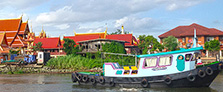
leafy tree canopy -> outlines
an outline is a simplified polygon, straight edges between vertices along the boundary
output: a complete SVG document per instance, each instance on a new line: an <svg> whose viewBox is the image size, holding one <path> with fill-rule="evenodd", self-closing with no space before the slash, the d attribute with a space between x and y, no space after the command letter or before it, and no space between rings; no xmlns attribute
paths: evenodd
<svg viewBox="0 0 223 92"><path fill-rule="evenodd" d="M109 43L102 44L102 48L103 52L117 53L121 53L125 54L126 52L123 44L117 42L111 41L113 42Z"/></svg>
<svg viewBox="0 0 223 92"><path fill-rule="evenodd" d="M64 40L63 49L66 53L68 55L72 54L76 55L76 52L79 52L79 50L78 46L74 47L76 44L77 43L73 42L75 41L68 38L65 38Z"/></svg>
<svg viewBox="0 0 223 92"><path fill-rule="evenodd" d="M147 35L140 35L139 38L140 42L138 46L142 51L143 54L147 54L148 48L150 46L152 46L152 50L151 48L150 52L157 51L157 49L159 53L159 51L163 51L161 50L165 47L159 43L156 38L155 38L151 35L145 36Z"/></svg>
<svg viewBox="0 0 223 92"><path fill-rule="evenodd" d="M118 31L111 33L111 35L114 34L121 34L123 32L119 29L116 30ZM125 31L124 34L128 34L130 33Z"/></svg>
<svg viewBox="0 0 223 92"><path fill-rule="evenodd" d="M173 36L168 36L168 37L163 39L163 43L165 47L169 50L173 51L177 49L178 45L177 38L176 38Z"/></svg>
<svg viewBox="0 0 223 92"><path fill-rule="evenodd" d="M39 42L34 45L36 46L33 46L33 50L36 51L42 51L43 50L42 46L42 42Z"/></svg>
<svg viewBox="0 0 223 92"><path fill-rule="evenodd" d="M216 51L220 50L220 44L219 40L212 40L208 42L205 42L205 49L211 51Z"/></svg>

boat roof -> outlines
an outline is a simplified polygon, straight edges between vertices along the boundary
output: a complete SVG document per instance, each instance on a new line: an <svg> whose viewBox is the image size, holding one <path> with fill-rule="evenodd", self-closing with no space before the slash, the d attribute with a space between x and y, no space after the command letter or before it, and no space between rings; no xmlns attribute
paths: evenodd
<svg viewBox="0 0 223 92"><path fill-rule="evenodd" d="M185 49L183 48L179 50L175 51L166 52L151 54L141 55L137 55L138 58L149 57L157 56L166 55L180 53L189 52L194 51L203 50L203 47L194 47L196 48Z"/></svg>

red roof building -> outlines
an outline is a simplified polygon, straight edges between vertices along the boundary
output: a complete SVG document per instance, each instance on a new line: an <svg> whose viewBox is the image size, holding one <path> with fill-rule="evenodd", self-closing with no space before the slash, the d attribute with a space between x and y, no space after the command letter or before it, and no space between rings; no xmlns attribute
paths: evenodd
<svg viewBox="0 0 223 92"><path fill-rule="evenodd" d="M208 28L195 23L192 24L187 26L179 26L158 36L160 39L161 44L162 42L162 40L167 37L169 36L173 36L177 38L181 48L186 48L186 44L191 44L192 47L192 45L194 34L194 30L196 30L196 35L198 39L198 44L204 47L204 43L207 41L214 40L214 39L219 40L223 45L223 31L217 30L219 29L212 28ZM223 46L221 44L221 50L223 50Z"/></svg>
<svg viewBox="0 0 223 92"><path fill-rule="evenodd" d="M44 52L50 52L50 54L51 56L56 55L56 56L60 55L64 55L66 53L62 52L61 43L61 41L59 37L53 37L51 38L36 38L34 41L34 46L39 42L43 43L42 44L42 48L44 49Z"/></svg>
<svg viewBox="0 0 223 92"><path fill-rule="evenodd" d="M79 43L78 42L90 40L99 39L106 39L115 40L124 41L126 42L125 45L126 50L129 55L132 51L133 50L137 50L135 51L140 52L136 49L138 49L137 44L138 46L138 42L136 38L131 34L121 34L107 35L107 31L104 32L98 33L89 33L79 34L75 33L75 36L64 36L64 38L68 38L74 40L77 45L79 45Z"/></svg>

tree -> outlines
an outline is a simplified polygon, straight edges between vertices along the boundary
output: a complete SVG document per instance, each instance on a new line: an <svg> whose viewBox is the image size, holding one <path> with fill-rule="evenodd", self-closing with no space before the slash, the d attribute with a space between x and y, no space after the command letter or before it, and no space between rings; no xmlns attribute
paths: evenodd
<svg viewBox="0 0 223 92"><path fill-rule="evenodd" d="M76 44L77 43L73 42L75 41L68 38L67 38L65 39L64 40L63 49L66 53L68 55L72 54L76 55L76 52L79 52L79 50L78 46L74 47Z"/></svg>
<svg viewBox="0 0 223 92"><path fill-rule="evenodd" d="M217 54L220 49L220 44L219 40L212 40L208 42L205 42L205 49L209 51L210 51L210 54L211 52L213 57L213 54Z"/></svg>
<svg viewBox="0 0 223 92"><path fill-rule="evenodd" d="M111 41L113 42L109 43L102 44L102 48L103 52L117 53L121 53L125 54L126 52L123 44L117 42Z"/></svg>
<svg viewBox="0 0 223 92"><path fill-rule="evenodd" d="M111 35L114 34L121 34L123 32L119 29L116 30L118 31L111 33ZM129 34L129 32L125 31L124 34Z"/></svg>
<svg viewBox="0 0 223 92"><path fill-rule="evenodd" d="M173 36L168 36L168 37L163 39L163 43L165 47L169 50L173 51L177 49L178 45L177 38L176 38Z"/></svg>
<svg viewBox="0 0 223 92"><path fill-rule="evenodd" d="M154 52L155 51L159 52L163 50L162 49L165 47L157 41L157 39L150 35L146 36L147 35L140 35L139 38L140 42L138 46L142 52L142 54L147 54L148 50L148 48L150 48L150 52Z"/></svg>
<svg viewBox="0 0 223 92"><path fill-rule="evenodd" d="M33 50L36 51L42 51L43 50L42 46L42 42L39 42L34 45L36 46L33 46Z"/></svg>

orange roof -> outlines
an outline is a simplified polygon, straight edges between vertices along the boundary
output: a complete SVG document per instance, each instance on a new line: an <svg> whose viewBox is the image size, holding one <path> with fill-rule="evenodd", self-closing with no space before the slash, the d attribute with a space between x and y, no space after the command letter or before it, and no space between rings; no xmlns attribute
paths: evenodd
<svg viewBox="0 0 223 92"><path fill-rule="evenodd" d="M28 28L28 22L26 22L22 23L22 17L14 19L6 19L0 20L0 33L1 33L5 32L6 34L7 43L11 46L14 47L21 47L26 46L25 42L22 41L23 38L19 37L18 34L24 34L24 32L28 30L28 31L30 30L26 28Z"/></svg>
<svg viewBox="0 0 223 92"><path fill-rule="evenodd" d="M0 53L9 53L9 50L6 37L5 33L0 33Z"/></svg>
<svg viewBox="0 0 223 92"><path fill-rule="evenodd" d="M23 43L25 42L23 42L21 37L17 35L13 42L11 43L11 47L23 47L27 45Z"/></svg>
<svg viewBox="0 0 223 92"><path fill-rule="evenodd" d="M18 34L24 34L28 25L28 24L29 23L25 22L21 24L20 29Z"/></svg>
<svg viewBox="0 0 223 92"><path fill-rule="evenodd" d="M75 33L75 36L98 36L100 38L105 38L106 34L106 32L103 32L99 33L84 33L80 34L79 32L79 34Z"/></svg>
<svg viewBox="0 0 223 92"><path fill-rule="evenodd" d="M47 49L56 49L54 48L58 49L61 45L61 42L59 37L55 37L51 38L36 38L34 41L34 47L36 43L41 42L42 44L42 48Z"/></svg>
<svg viewBox="0 0 223 92"><path fill-rule="evenodd" d="M190 36L194 36L194 29L196 29L196 35L199 36L221 36L219 35L223 36L223 32L219 30L213 28L209 28L199 25L195 23L192 24L188 26L179 26L173 29L158 36L160 38L164 38L169 36L180 37Z"/></svg>
<svg viewBox="0 0 223 92"><path fill-rule="evenodd" d="M20 23L22 22L21 18L16 18L18 19L8 19L0 20L0 31L14 31L19 30Z"/></svg>

